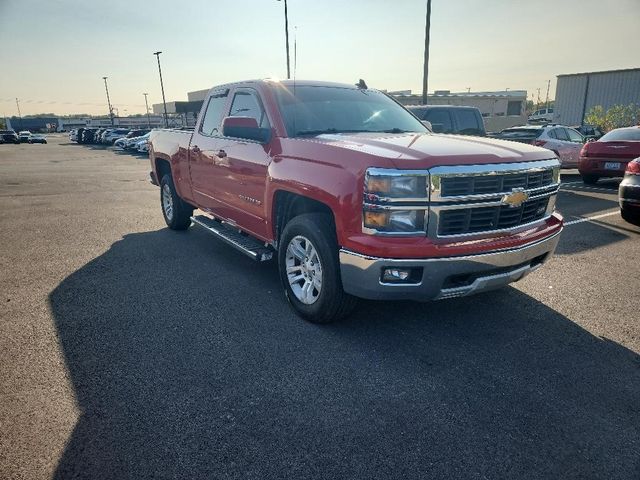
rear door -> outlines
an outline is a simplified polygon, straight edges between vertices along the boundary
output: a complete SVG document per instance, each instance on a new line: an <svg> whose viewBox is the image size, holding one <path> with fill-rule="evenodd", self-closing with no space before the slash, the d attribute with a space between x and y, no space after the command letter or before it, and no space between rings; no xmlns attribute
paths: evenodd
<svg viewBox="0 0 640 480"><path fill-rule="evenodd" d="M566 165L571 163L571 149L568 135L563 127L557 127L550 130L547 134L551 139L544 147L557 152L563 167Z"/></svg>
<svg viewBox="0 0 640 480"><path fill-rule="evenodd" d="M263 239L271 237L267 232L265 192L268 167L271 161L270 144L246 139L225 137L220 140L219 155L215 163L215 198L219 202L217 213L221 216L237 223L239 227ZM261 128L271 128L271 123L257 89L245 87L237 87L232 93L228 116L254 117Z"/></svg>
<svg viewBox="0 0 640 480"><path fill-rule="evenodd" d="M569 128L565 128L567 134L569 139L570 145L568 148L570 152L569 154L571 166L576 167L578 166L580 152L584 143L584 137L580 133L573 129Z"/></svg>
<svg viewBox="0 0 640 480"><path fill-rule="evenodd" d="M483 121L478 111L468 108L460 108L458 109L453 109L452 113L455 120L455 133L464 135L485 136L485 131Z"/></svg>
<svg viewBox="0 0 640 480"><path fill-rule="evenodd" d="M193 133L189 147L189 172L194 199L199 207L209 210L215 210L218 206L215 196L216 171L215 164L219 159L218 155L222 139L221 124L223 115L227 108L229 88L228 89L214 90L209 97L199 125Z"/></svg>

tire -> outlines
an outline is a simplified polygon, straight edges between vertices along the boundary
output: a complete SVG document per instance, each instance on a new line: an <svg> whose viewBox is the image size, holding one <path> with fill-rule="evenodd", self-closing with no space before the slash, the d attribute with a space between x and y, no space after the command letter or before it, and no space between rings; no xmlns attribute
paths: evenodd
<svg viewBox="0 0 640 480"><path fill-rule="evenodd" d="M181 199L178 195L175 188L171 175L165 174L162 178L160 184L160 201L164 219L169 228L175 230L185 230L190 227L191 222L190 218L193 212L193 207Z"/></svg>
<svg viewBox="0 0 640 480"><path fill-rule="evenodd" d="M598 182L599 176L591 174L583 174L582 177L584 183L588 185L594 185Z"/></svg>
<svg viewBox="0 0 640 480"><path fill-rule="evenodd" d="M325 324L341 319L350 314L357 304L356 298L344 292L342 285L338 257L338 247L335 235L335 227L330 215L313 213L296 216L287 223L280 239L278 253L278 265L282 284L288 301L297 314L312 323ZM298 276L304 277L295 282L290 279ZM304 285L310 285L305 291ZM320 282L317 288L319 278Z"/></svg>

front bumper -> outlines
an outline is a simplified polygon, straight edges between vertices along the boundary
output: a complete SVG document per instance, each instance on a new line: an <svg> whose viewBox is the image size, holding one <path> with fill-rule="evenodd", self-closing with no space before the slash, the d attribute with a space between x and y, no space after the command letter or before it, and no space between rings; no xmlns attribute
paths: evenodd
<svg viewBox="0 0 640 480"><path fill-rule="evenodd" d="M342 248L339 254L343 287L348 294L367 299L392 300L413 300L424 301L465 296L501 287L519 280L538 268L550 258L557 246L560 236L560 231L542 240L522 247L469 256L419 259L395 259L371 257L359 254ZM412 268L418 275L413 277L415 283L382 283L382 272L388 268Z"/></svg>

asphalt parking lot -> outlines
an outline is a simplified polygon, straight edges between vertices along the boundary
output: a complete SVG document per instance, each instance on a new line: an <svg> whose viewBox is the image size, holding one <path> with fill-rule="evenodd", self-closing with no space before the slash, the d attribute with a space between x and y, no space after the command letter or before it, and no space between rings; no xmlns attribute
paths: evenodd
<svg viewBox="0 0 640 480"><path fill-rule="evenodd" d="M557 206L568 222L556 255L547 266L509 288L476 296L433 303L363 302L352 319L323 327L301 321L286 305L274 264L258 265L198 229L178 233L165 228L159 205L159 191L147 182L148 160L100 147L73 144L60 135L45 145L0 145L0 287L0 478L223 478L236 479L327 478L521 478L640 479L640 229L621 220L617 207L617 180L602 181L595 187L584 187L575 171L565 173Z"/></svg>

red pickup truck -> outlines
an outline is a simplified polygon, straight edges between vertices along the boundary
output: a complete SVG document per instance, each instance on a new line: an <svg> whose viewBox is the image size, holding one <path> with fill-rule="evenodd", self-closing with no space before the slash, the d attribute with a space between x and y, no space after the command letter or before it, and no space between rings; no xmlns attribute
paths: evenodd
<svg viewBox="0 0 640 480"><path fill-rule="evenodd" d="M384 93L359 84L349 85L322 82L255 80L213 87L205 100L194 131L153 130L150 137L151 182L160 186L162 213L169 228L181 230L197 224L259 262L276 257L286 297L300 316L321 324L347 315L356 306L356 298L430 300L464 296L499 287L520 279L546 262L555 250L564 221L555 211L561 164L550 150L487 138L432 134L418 118Z"/></svg>

